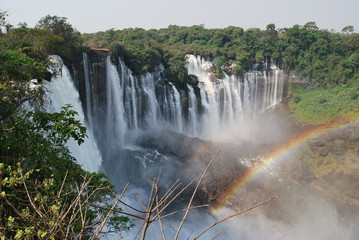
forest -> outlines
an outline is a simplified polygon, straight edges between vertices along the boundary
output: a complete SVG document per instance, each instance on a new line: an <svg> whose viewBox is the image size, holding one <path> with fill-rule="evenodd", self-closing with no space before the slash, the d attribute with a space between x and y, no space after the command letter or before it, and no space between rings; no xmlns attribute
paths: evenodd
<svg viewBox="0 0 359 240"><path fill-rule="evenodd" d="M346 26L340 33L317 28L315 21L278 30L274 24L268 24L265 30L256 28L246 29L232 26L222 29L207 29L201 25L187 27L172 25L162 29L149 29L133 28L120 30L112 29L95 33L80 33L63 17L49 15L42 18L34 28L29 28L25 22L13 27L6 22L7 13L0 10L0 211L0 239L62 239L80 236L87 238L94 235L111 198L115 197L115 190L103 173L89 173L82 169L71 155L65 143L70 139L75 139L80 145L86 137L86 128L73 117L77 114L67 105L59 113L48 113L44 111L43 91L42 87L29 87L28 80L37 79L40 84L43 79L50 80L51 75L48 71L48 55L59 55L68 66L75 64L84 52L95 50L109 50L113 60L121 57L132 72L138 75L153 71L158 65L163 64L165 75L168 81L181 85L188 84L197 85L196 79L189 77L186 67L186 54L200 55L212 61L215 66L214 72L219 79L226 73L242 76L255 66L259 68L269 62L274 62L291 75L301 80L299 84L292 86L289 104L295 122L320 123L348 115L359 116L359 35L352 26ZM131 227L130 218L114 213L109 222L109 231L124 231ZM97 209L80 204L81 202L102 203L103 208ZM31 110L27 109L28 104L35 107Z"/></svg>

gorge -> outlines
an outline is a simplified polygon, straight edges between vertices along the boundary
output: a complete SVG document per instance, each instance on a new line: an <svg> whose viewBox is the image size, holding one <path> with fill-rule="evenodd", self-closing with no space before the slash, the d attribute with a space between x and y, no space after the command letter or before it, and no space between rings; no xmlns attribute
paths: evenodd
<svg viewBox="0 0 359 240"><path fill-rule="evenodd" d="M123 160L125 154L133 148L141 151L137 142L143 142L141 138L145 139L147 134L166 132L169 136L173 132L178 135L184 135L205 140L213 140L228 129L236 125L243 125L244 121L251 121L254 117L281 102L283 95L285 77L283 71L273 65L261 71L248 72L242 79L232 76L225 75L225 79L216 79L211 72L212 63L200 57L188 55L188 72L198 77L198 85L193 86L187 85L177 87L163 77L163 67L159 66L155 72L135 77L120 59L116 65L110 61L110 56L93 54L93 60L84 52L83 57L83 75L76 74L84 78L76 79L86 118L88 127L94 135L102 156L103 166L107 172L119 169L118 175L124 176L133 169L133 160ZM144 167L154 160L136 156ZM166 157L154 150L153 157L161 159ZM61 76L69 78L67 69ZM68 96L61 99L68 99L68 103L72 102ZM160 141L166 142L166 135L162 134L165 139ZM150 142L141 144L152 146ZM131 176L124 179L132 180ZM59 102L57 98L52 102ZM67 94L68 90L62 93Z"/></svg>
<svg viewBox="0 0 359 240"><path fill-rule="evenodd" d="M198 56L188 55L187 72L198 79L197 85L177 85L166 80L163 73L163 66L158 66L154 72L136 76L126 66L121 59L112 62L109 55L101 53L83 53L81 72L74 72L72 78L62 61L58 60L62 67L62 74L50 82L48 86L50 97L53 103L59 102L66 104L59 99L67 99L68 103L77 102L76 110L84 113L91 141L90 145L81 146L84 153L91 153L83 161L78 154L80 163L88 170L104 170L119 191L129 182L140 192L146 191L146 180L157 175L162 168L161 179L165 184L164 188L179 178L188 181L203 170L203 165L218 148L222 151L199 193L199 201L210 202L215 212L219 211L218 205L226 203L221 199L227 194L238 196L230 201L234 205L228 209L236 209L240 206L250 207L254 203L279 193L278 202L264 208L263 213L251 216L252 220L239 220L241 227L234 227L235 222L230 222L222 228L226 230L225 239L258 239L274 239L301 239L305 238L320 239L327 236L336 237L342 236L342 231L347 231L347 239L351 239L355 231L346 228L357 224L338 215L332 202L307 186L306 182L311 182L311 173L306 163L299 163L292 157L286 157L286 163L265 166L263 174L256 180L241 184L240 190L231 190L238 180L243 181L250 172L260 168L256 166L266 164L266 155L274 147L296 134L288 123L281 118L279 108L289 86L289 76L273 64L265 64L262 70L254 70L245 74L242 78L225 74L224 79L217 79L212 71L213 63ZM325 222L330 225L337 225L330 231L317 233L313 229L305 233L307 215L312 216L319 225ZM195 218L206 218L210 226L209 216L194 213ZM60 81L64 84L61 89L56 89L55 84ZM285 219L292 221L293 226L289 227L284 224ZM322 211L328 211L327 220L322 216ZM254 223L258 229L254 232L250 230ZM336 222L339 216L346 225ZM303 209L303 214L297 212L297 207ZM292 205L297 201L302 201L296 207ZM267 126L272 129L261 129ZM97 148L94 153L88 152ZM189 222L197 221L190 218ZM316 201L322 202L319 206ZM200 223L197 228L203 227Z"/></svg>

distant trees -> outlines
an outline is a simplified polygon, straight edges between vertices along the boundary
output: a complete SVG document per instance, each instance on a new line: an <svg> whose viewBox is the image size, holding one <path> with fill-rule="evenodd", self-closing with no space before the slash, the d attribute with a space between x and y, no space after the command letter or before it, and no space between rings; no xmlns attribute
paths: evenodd
<svg viewBox="0 0 359 240"><path fill-rule="evenodd" d="M316 24L317 23L312 21L310 22L306 22L308 23L304 24L303 28L309 29L312 30L319 30L319 29Z"/></svg>
<svg viewBox="0 0 359 240"><path fill-rule="evenodd" d="M266 30L268 31L272 31L276 29L275 24L269 24L266 26Z"/></svg>
<svg viewBox="0 0 359 240"><path fill-rule="evenodd" d="M2 27L5 26L6 22L6 18L7 14L4 10L3 12L0 8L0 35L2 32Z"/></svg>
<svg viewBox="0 0 359 240"><path fill-rule="evenodd" d="M75 30L72 26L72 25L67 22L67 18L63 17L53 16L48 15L40 19L35 28L48 30L50 31L54 34L62 37L65 41L70 43L71 44L78 44L80 41L80 33Z"/></svg>
<svg viewBox="0 0 359 240"><path fill-rule="evenodd" d="M265 31L255 28L245 30L239 27L230 26L223 29L207 29L202 25L187 27L171 25L167 28L146 30L139 28L132 28L120 30L110 29L106 31L92 34L80 34L68 23L66 18L47 15L40 20L34 29L30 29L25 25L15 28L10 28L8 36L2 38L2 45L9 47L38 60L44 60L48 54L58 54L70 63L76 53L80 53L81 45L96 48L110 48L116 57L121 57L135 74L142 74L148 71L154 71L161 62L166 68L165 74L168 80L180 83L186 83L190 80L185 68L186 60L184 55L189 54L200 55L211 60L219 58L229 63L234 63L232 70L233 74L242 75L249 70L256 64L260 66L270 59L278 63L282 63L282 67L292 71L321 85L327 85L345 82L348 78L352 78L358 71L352 63L353 55L358 51L359 41L358 34L354 33L354 27L350 25L343 28L341 34L319 29L315 22L307 22L303 26L295 25L289 28L277 29L274 23L267 24ZM221 75L221 67L217 66L217 76Z"/></svg>
<svg viewBox="0 0 359 240"><path fill-rule="evenodd" d="M341 31L343 32L341 33L348 34L346 35L353 33L354 31L354 27L351 25L344 27Z"/></svg>

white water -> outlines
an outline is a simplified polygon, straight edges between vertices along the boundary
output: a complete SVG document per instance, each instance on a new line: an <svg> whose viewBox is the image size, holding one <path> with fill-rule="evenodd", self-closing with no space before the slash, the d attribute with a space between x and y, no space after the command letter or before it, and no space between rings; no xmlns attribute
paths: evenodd
<svg viewBox="0 0 359 240"><path fill-rule="evenodd" d="M212 63L201 58L189 54L187 67L189 73L197 76L199 83L197 87L197 96L193 86L188 85L186 89L179 90L173 83L163 82L161 75L162 68L158 68L156 72L135 77L120 59L118 67L112 63L108 56L105 61L104 69L94 69L91 65L91 60L84 53L84 74L87 123L90 129L89 136L95 134L97 141L102 143L101 152L112 157L112 152L125 147L130 142L126 141L129 134L152 129L165 129L204 139L213 139L228 126L239 125L243 119L249 119L268 108L277 104L281 101L283 92L283 73L272 64L271 71L255 71L246 74L243 79L225 74L224 79L216 79L211 72ZM84 116L78 94L71 79L69 71L63 66L60 74L47 86L51 92L50 98L53 100L52 109L58 111L66 103L71 103L79 114L79 118L84 122ZM71 151L79 158L79 162L89 169L98 171L101 161L94 140L84 143L84 149L95 149L95 155L91 150L81 151L79 147L71 146ZM97 156L94 161L90 156ZM55 59L61 64L61 59ZM96 80L94 72L98 75ZM104 79L98 77L105 75ZM83 160L87 158L91 160Z"/></svg>
<svg viewBox="0 0 359 240"><path fill-rule="evenodd" d="M198 105L197 99L192 86L188 85L187 86L189 90L188 95L188 102L189 100L188 107L188 132L189 136L198 136L199 134L199 125L198 112L198 108L197 103Z"/></svg>
<svg viewBox="0 0 359 240"><path fill-rule="evenodd" d="M73 106L72 109L79 113L78 114L75 119L80 120L86 127L85 120L83 109L81 103L79 99L79 95L74 85L70 74L68 70L62 61L60 57L56 56L50 56L50 60L54 63L61 67L59 74L52 78L50 82L45 82L45 87L48 91L48 98L50 101L47 111L52 112L56 112L61 111L61 109L64 105L69 104ZM92 135L92 132L88 130L87 132L88 138L85 138L85 142L80 146L74 141L70 140L67 144L72 155L77 159L78 163L82 165L87 171L95 172L99 170L102 162L101 156L99 152L95 141Z"/></svg>
<svg viewBox="0 0 359 240"><path fill-rule="evenodd" d="M174 120L175 118L175 124L177 128L177 131L181 133L182 131L183 133L183 121L182 110L181 99L180 94L174 85L170 83L171 87L172 85L173 95L174 109L175 115Z"/></svg>
<svg viewBox="0 0 359 240"><path fill-rule="evenodd" d="M112 150L116 150L118 147L123 146L124 142L124 138L126 129L126 125L124 117L124 111L122 91L122 87L120 83L120 79L115 65L111 64L110 57L107 57L106 62L106 77L107 81L106 98L107 98L106 113L107 116L112 116L106 118L106 130L105 130L107 138L115 141L108 141L109 146Z"/></svg>
<svg viewBox="0 0 359 240"><path fill-rule="evenodd" d="M147 128L156 127L158 126L157 115L157 111L158 105L155 93L155 82L156 80L154 75L149 73L145 75L140 77L143 90L145 94L144 95L144 99L147 104L140 104L142 111L145 111L145 122L144 127ZM138 99L133 99L133 101L138 100Z"/></svg>
<svg viewBox="0 0 359 240"><path fill-rule="evenodd" d="M225 74L224 79L216 79L211 71L213 64L200 57L188 55L188 73L197 76L199 83L196 87L187 85L187 89L180 89L174 84L163 80L161 73L164 69L160 67L154 72L145 74L141 76L134 76L120 58L118 66L113 65L108 57L105 62L105 68L99 71L105 71L106 79L101 79L91 76L90 72L97 72L90 67L88 56L84 54L85 73L86 107L87 118L90 126L96 130L101 140L112 139L110 144L114 148L123 147L126 134L151 129L165 129L204 139L213 139L229 125L238 125L245 119L250 119L267 109L276 105L281 101L283 92L283 72L272 65L269 71L255 71L246 74L243 79ZM106 97L102 101L98 100L99 96ZM197 92L196 97L195 88Z"/></svg>
<svg viewBox="0 0 359 240"><path fill-rule="evenodd" d="M93 84L92 86L90 78L91 76L89 70L89 60L87 54L83 53L84 65L84 76L85 80L86 98L86 114L88 121L87 121L89 126L92 126L93 124L93 112L92 114L93 104L94 98L92 94L93 92L92 87L93 89Z"/></svg>
<svg viewBox="0 0 359 240"><path fill-rule="evenodd" d="M223 132L226 126L235 124L239 124L245 119L251 119L258 114L275 105L281 102L283 93L283 88L284 80L283 71L279 70L273 65L269 71L255 71L247 73L243 78L225 75L224 79L216 79L214 75L211 71L213 64L198 56L188 55L188 73L197 76L199 83L200 92L204 113L201 117L202 121L200 124L204 126L203 131L198 135L205 139L214 139L219 132Z"/></svg>

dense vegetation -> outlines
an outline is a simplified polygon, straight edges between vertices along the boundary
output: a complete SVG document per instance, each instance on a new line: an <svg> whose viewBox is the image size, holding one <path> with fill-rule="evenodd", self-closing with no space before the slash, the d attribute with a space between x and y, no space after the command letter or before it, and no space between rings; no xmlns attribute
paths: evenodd
<svg viewBox="0 0 359 240"><path fill-rule="evenodd" d="M167 79L179 83L196 83L189 79L184 67L186 59L185 55L189 53L209 58L214 61L216 77L223 77L223 70L240 77L255 65L260 66L269 61L273 61L281 67L306 83L300 87L294 86L291 92L293 97L290 103L296 120L314 123L325 121L349 112L358 111L357 99L359 79L359 34L354 32L353 26L345 26L340 33L319 29L314 22L308 22L304 26L296 25L289 28L277 29L274 24L268 24L265 30L254 28L245 30L239 27L232 26L222 29L207 29L200 25L189 27L184 27L172 25L167 28L146 30L138 28L119 30L112 29L91 34L83 34L84 45L94 48L110 48L115 55L124 58L126 64L137 74L153 70L160 62L165 65Z"/></svg>
<svg viewBox="0 0 359 240"><path fill-rule="evenodd" d="M254 28L245 30L239 27L230 26L224 29L207 29L202 26L183 27L171 25L167 28L146 30L140 28L119 30L112 29L92 34L83 34L83 38L87 46L98 48L111 48L115 54L124 58L127 65L137 74L153 70L159 63L163 63L169 72L169 76L174 73L178 75L183 69L185 62L185 54L190 53L213 59L217 68L221 68L234 62L234 67L228 70L237 75L242 75L256 64L261 65L270 59L281 64L281 66L314 83L321 86L328 86L333 84L344 83L358 73L359 63L359 34L355 33L352 26L344 27L342 33L337 33L318 29L313 21L302 26L296 25L290 28L277 29L274 24L268 24L266 30ZM184 78L176 76L176 81L186 80Z"/></svg>
<svg viewBox="0 0 359 240"><path fill-rule="evenodd" d="M59 54L66 58L70 59L80 45L78 35L63 18L53 17L46 17L39 22L38 28L29 30L24 23L18 28L8 28L8 34L0 34L0 170L0 239L63 239L86 238L93 235L101 222L106 211L101 208L96 208L89 204L98 204L105 207L111 202L115 193L113 187L103 173L90 173L82 169L71 155L65 144L70 138L81 144L86 136L86 128L75 118L76 112L66 105L60 113L48 113L42 110L44 106L43 88L29 85L29 79L45 79L50 77L47 71L46 60L49 54ZM113 213L112 218L108 220L109 226L108 230L122 230L128 227L128 219ZM0 20L6 14L0 11ZM2 20L0 27L6 23Z"/></svg>
<svg viewBox="0 0 359 240"><path fill-rule="evenodd" d="M292 90L293 96L289 103L290 108L295 121L314 123L323 123L335 119L339 121L346 121L355 119L359 119L359 78L350 81L350 83L333 86L329 88L317 88L297 86L294 85Z"/></svg>

